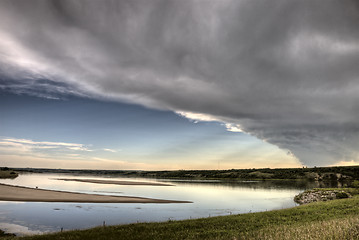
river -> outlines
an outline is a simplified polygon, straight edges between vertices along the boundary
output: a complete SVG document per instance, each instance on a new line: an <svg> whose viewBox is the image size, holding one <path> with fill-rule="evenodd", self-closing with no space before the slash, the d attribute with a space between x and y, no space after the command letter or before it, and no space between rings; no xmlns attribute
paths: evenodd
<svg viewBox="0 0 359 240"><path fill-rule="evenodd" d="M266 211L293 207L297 205L293 200L294 196L308 188L316 187L314 183L309 183L294 181L239 181L233 182L211 181L201 181L133 178L76 175L72 174L27 173L19 175L16 179L0 179L0 183L44 189L86 193L125 196L134 196L163 199L192 201L192 203L160 204L118 203L70 203L16 202L0 201L0 229L20 235L34 234L64 230L88 228L105 224L110 225L143 222L152 222L188 219L244 213ZM107 180L144 181L169 183L174 186L153 186L100 184L57 180L57 178L81 178Z"/></svg>

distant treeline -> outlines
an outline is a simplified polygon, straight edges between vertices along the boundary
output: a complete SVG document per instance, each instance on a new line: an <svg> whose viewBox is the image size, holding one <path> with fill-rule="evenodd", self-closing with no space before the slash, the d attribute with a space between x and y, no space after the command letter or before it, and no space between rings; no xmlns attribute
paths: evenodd
<svg viewBox="0 0 359 240"><path fill-rule="evenodd" d="M359 166L342 166L338 167L325 167L303 168L287 168L273 169L269 168L255 169L256 168L248 169L213 170L187 170L165 171L150 171L128 170L79 170L57 169L20 168L15 168L14 170L21 172L52 173L70 173L75 174L108 175L115 175L129 177L163 178L178 179L215 179L234 180L239 179L256 180L260 179L264 180L285 179L299 179L315 181L335 181L359 179Z"/></svg>

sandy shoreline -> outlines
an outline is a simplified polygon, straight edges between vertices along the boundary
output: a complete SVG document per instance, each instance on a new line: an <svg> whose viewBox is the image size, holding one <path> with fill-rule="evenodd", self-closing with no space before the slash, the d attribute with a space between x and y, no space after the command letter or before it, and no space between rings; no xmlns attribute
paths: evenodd
<svg viewBox="0 0 359 240"><path fill-rule="evenodd" d="M4 184L0 184L0 201L11 201L34 202L70 202L93 203L192 203L189 201L181 201L171 200L157 199L137 197L123 196L116 196L102 195L90 194L78 193L59 191L40 189L8 185Z"/></svg>
<svg viewBox="0 0 359 240"><path fill-rule="evenodd" d="M54 178L55 180L72 181L83 182L101 184L106 184L125 185L139 185L158 186L175 186L171 184L170 184L154 182L142 182L132 181L128 181L120 180L122 181L112 180L107 180L89 179L82 179L74 178L70 179L66 178Z"/></svg>

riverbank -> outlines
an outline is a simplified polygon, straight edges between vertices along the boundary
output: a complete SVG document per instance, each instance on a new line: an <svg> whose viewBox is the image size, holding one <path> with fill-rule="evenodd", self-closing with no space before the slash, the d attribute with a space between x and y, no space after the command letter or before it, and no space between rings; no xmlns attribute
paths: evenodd
<svg viewBox="0 0 359 240"><path fill-rule="evenodd" d="M359 189L357 188L313 188L315 189L308 190L295 196L294 201L299 204L306 204L314 202L327 201L338 199L350 198L354 195L358 195L359 193Z"/></svg>
<svg viewBox="0 0 359 240"><path fill-rule="evenodd" d="M8 170L0 169L0 179L6 179L8 178L13 179L17 177L18 177L18 173L14 171L10 170Z"/></svg>
<svg viewBox="0 0 359 240"><path fill-rule="evenodd" d="M11 201L34 202L70 202L93 203L191 203L188 201L181 201L171 200L157 199L137 197L121 196L98 195L94 194L89 194L69 192L40 189L8 185L4 184L0 184L0 201Z"/></svg>
<svg viewBox="0 0 359 240"><path fill-rule="evenodd" d="M336 200L324 202L318 202L287 209L263 212L217 217L179 221L172 221L160 223L144 223L114 226L99 227L86 230L72 231L67 231L59 233L18 238L23 240L72 239L104 239L108 240L117 239L135 240L156 239L359 239L359 228L357 227L359 223L359 199L357 195L352 198Z"/></svg>

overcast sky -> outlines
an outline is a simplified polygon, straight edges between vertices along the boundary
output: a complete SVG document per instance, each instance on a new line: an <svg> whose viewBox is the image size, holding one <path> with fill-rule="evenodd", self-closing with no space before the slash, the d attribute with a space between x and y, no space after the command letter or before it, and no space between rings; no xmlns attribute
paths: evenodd
<svg viewBox="0 0 359 240"><path fill-rule="evenodd" d="M52 1L0 0L0 40L1 136L0 153L6 164L24 165L23 156L33 156L25 163L29 166L52 166L52 162L64 163L65 153L78 157L104 159L89 167L96 168L117 168L120 161L125 167L140 168L218 168L222 160L222 167L231 168L257 166L279 166L278 161L284 166L317 166L358 164L359 134L359 24L359 3L355 0L219 0L136 0L126 1L94 0ZM17 156L11 148L22 145L26 155ZM40 133L32 126L40 123L48 134ZM128 125L119 120L108 123L109 119L117 119L128 115ZM55 121L62 127L62 134L53 130ZM81 108L88 109L85 115L77 114ZM130 128L121 136L115 133ZM110 137L106 140L103 133L107 131ZM79 159L74 167L83 166Z"/></svg>

